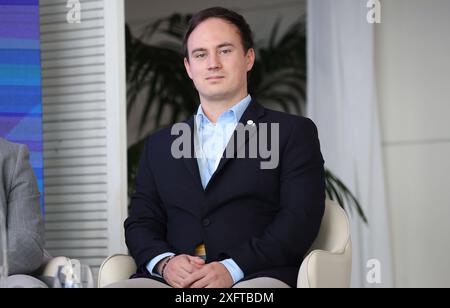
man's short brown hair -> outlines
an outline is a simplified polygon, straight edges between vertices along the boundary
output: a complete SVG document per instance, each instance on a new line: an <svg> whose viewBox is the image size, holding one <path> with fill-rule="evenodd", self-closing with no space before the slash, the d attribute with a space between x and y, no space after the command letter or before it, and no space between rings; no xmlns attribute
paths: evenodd
<svg viewBox="0 0 450 308"><path fill-rule="evenodd" d="M183 39L182 47L182 51L184 55L187 59L189 58L187 44L187 42L191 34L195 29L199 25L204 21L210 18L218 18L222 19L231 24L235 25L238 29L240 34L243 47L246 53L250 48L253 48L254 43L253 39L253 35L250 27L246 21L243 16L231 10L221 7L211 7L198 12L199 13L194 14L190 21L186 32Z"/></svg>

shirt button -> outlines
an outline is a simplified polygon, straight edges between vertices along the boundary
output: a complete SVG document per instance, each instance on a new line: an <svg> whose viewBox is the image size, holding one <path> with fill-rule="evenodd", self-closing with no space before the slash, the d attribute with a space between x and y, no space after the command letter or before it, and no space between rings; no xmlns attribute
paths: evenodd
<svg viewBox="0 0 450 308"><path fill-rule="evenodd" d="M210 220L208 219L203 219L203 221L202 222L204 227L206 227L210 225Z"/></svg>

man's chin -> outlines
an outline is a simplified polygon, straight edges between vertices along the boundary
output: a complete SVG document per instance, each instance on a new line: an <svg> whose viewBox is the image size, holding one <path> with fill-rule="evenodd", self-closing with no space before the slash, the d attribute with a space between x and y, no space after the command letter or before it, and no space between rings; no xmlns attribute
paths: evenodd
<svg viewBox="0 0 450 308"><path fill-rule="evenodd" d="M225 100L230 97L230 94L225 92L212 92L214 93L209 93L203 96L209 101L221 101Z"/></svg>

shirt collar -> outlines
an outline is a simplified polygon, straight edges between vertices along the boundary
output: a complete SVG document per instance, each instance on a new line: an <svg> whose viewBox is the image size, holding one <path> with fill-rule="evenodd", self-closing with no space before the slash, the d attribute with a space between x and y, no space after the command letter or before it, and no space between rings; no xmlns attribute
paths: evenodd
<svg viewBox="0 0 450 308"><path fill-rule="evenodd" d="M238 122L239 122L242 116L250 103L252 99L250 95L247 95L246 97L229 109L222 114L221 116L225 114L231 112L234 116L236 124ZM196 121L197 127L200 127L200 125L203 121L210 122L210 121L206 116L203 111L201 104L200 103L196 116Z"/></svg>

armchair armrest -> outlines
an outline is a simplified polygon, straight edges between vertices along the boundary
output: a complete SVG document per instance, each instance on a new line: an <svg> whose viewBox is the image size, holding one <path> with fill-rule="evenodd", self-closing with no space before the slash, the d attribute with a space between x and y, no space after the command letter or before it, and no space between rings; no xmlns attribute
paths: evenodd
<svg viewBox="0 0 450 308"><path fill-rule="evenodd" d="M38 274L41 276L56 278L58 274L58 269L60 266L64 266L68 264L70 264L70 259L66 257L54 257L47 261L41 268Z"/></svg>
<svg viewBox="0 0 450 308"><path fill-rule="evenodd" d="M33 275L35 277L46 284L48 287L55 288L60 288L62 287L59 281L58 275L58 271L60 266L65 266L70 263L70 259L66 257L52 257L45 252L44 261L42 265Z"/></svg>
<svg viewBox="0 0 450 308"><path fill-rule="evenodd" d="M102 264L99 271L98 280L98 288L102 288L110 284L124 280L128 279L136 272L137 268L134 259L130 256L121 254L117 254L107 258Z"/></svg>
<svg viewBox="0 0 450 308"><path fill-rule="evenodd" d="M313 250L303 261L299 272L298 283L298 288L347 288L350 286L351 272L351 244L349 240L343 253L334 253L322 250Z"/></svg>

